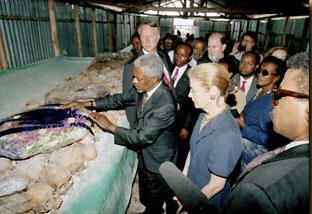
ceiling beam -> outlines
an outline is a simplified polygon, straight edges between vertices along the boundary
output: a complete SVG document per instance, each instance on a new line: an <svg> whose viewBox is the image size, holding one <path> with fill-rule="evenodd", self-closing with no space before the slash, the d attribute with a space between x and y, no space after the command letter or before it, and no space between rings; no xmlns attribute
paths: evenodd
<svg viewBox="0 0 312 214"><path fill-rule="evenodd" d="M194 18L208 20L215 20L219 19L222 20L226 19L231 20L248 20L253 21L262 20L266 20L269 18L283 17L287 18L285 16L277 15L264 17L258 18L249 17L245 15L244 16L240 15L235 16L231 17L221 16L201 16L195 15L191 18ZM154 17L169 18L185 18L178 15L156 15L150 14L147 16ZM132 11L128 14L131 15L146 15L145 13L141 12ZM186 18L186 19L191 17L191 16L190 16Z"/></svg>
<svg viewBox="0 0 312 214"><path fill-rule="evenodd" d="M92 3L101 5L105 6L105 5L118 7L123 8L127 8L131 10L149 10L153 11L182 12L198 12L207 13L212 12L216 13L237 14L271 14L282 13L285 15L309 15L309 8L305 8L306 10L303 9L299 10L292 10L285 8L279 7L281 8L276 8L254 9L242 9L220 8L211 8L201 7L187 8L181 7L183 8L163 7L159 7L143 5L130 4L122 3L116 3L106 2L99 0L76 0L80 2Z"/></svg>

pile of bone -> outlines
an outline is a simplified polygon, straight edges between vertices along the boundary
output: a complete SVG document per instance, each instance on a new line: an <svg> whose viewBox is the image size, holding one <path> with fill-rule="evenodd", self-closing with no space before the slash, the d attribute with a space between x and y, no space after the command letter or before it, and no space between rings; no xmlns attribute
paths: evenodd
<svg viewBox="0 0 312 214"><path fill-rule="evenodd" d="M87 71L73 77L68 78L64 83L60 84L50 91L45 94L45 103L47 104L66 103L74 101L87 101L91 99L94 99L105 96L109 94L121 93L122 89L122 78L123 66L127 61L129 57L124 57L128 55L121 53L115 56L116 58L111 57L112 53L104 53L103 55L99 54L91 64L87 70Z"/></svg>
<svg viewBox="0 0 312 214"><path fill-rule="evenodd" d="M87 71L73 77L68 78L65 82L57 86L49 92L45 94L45 104L68 103L74 101L85 101L102 97L111 94L122 93L122 76L124 65L128 60L130 56L128 53L120 53L119 58L112 60L111 54L107 53L97 55L94 62L92 62ZM116 124L125 113L122 111L108 111L104 113L112 122ZM30 101L31 103L25 104L32 106L36 105L35 101ZM104 58L108 56L109 60L106 58Z"/></svg>
<svg viewBox="0 0 312 214"><path fill-rule="evenodd" d="M97 157L97 151L94 144L95 140L93 135L90 134L82 140L71 145L55 151L49 154L39 154L30 158L25 160L15 161L5 158L0 158L0 213L26 213L30 214L37 213L58 213L58 209L62 203L62 196L69 194L73 183L73 176L79 176L82 170L86 168L90 162Z"/></svg>
<svg viewBox="0 0 312 214"><path fill-rule="evenodd" d="M90 134L84 139L69 146L54 151L49 154L40 154L26 160L15 161L5 158L0 158L0 213L25 213L29 214L38 213L43 213L56 214L61 205L63 196L68 196L73 188L73 177L79 177L83 174L82 170L86 168L97 155L97 151L94 143L96 139ZM121 93L122 89L122 77L123 67L127 60L100 60L93 62L85 72L81 74L67 79L63 84L59 85L45 95L45 104L67 103L74 101L83 101L100 97L110 94ZM117 124L125 113L124 111L118 111L112 110L103 112L112 123ZM29 100L24 107L24 111L41 106L42 104L34 100ZM101 131L98 128L94 131Z"/></svg>

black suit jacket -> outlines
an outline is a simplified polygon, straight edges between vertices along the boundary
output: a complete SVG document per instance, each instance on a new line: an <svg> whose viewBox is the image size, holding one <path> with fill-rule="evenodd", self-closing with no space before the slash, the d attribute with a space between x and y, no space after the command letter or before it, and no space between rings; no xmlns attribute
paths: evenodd
<svg viewBox="0 0 312 214"><path fill-rule="evenodd" d="M183 128L191 132L197 119L198 118L199 110L196 109L192 100L188 96L190 89L190 81L188 75L187 77L187 72L191 67L189 64L188 67L179 80L175 88L177 102L179 103L180 107L179 111L177 113L177 127L179 132L181 128Z"/></svg>
<svg viewBox="0 0 312 214"><path fill-rule="evenodd" d="M154 93L147 101L144 106L143 111L141 111L143 97L143 93L137 93L134 87L122 94L118 94L106 97L96 100L96 105L98 110L122 109L130 105L135 105L135 120L134 127L130 129L119 127L116 128L114 138L116 144L127 146L128 145L134 146L140 148L144 161L144 163L149 171L156 173L159 173L159 165L165 161L174 161L176 158L177 145L174 131L175 131L176 106L175 101L168 87L167 88L163 82Z"/></svg>
<svg viewBox="0 0 312 214"><path fill-rule="evenodd" d="M197 65L204 63L208 63L212 62L208 56L208 51L205 51L205 52L201 58L197 61Z"/></svg>
<svg viewBox="0 0 312 214"><path fill-rule="evenodd" d="M144 55L143 51L141 50L142 51L133 57L125 64L123 73L122 82L122 91L123 93L133 88L133 82L132 84L133 76L133 64L136 59L141 56ZM157 52L159 56L169 73L171 75L173 67L171 62L167 54L160 50L157 51ZM126 111L126 115L129 122L131 128L135 127L134 126L135 118L135 110L134 106L130 106L125 109ZM173 89L173 94L175 97L175 93ZM170 80L172 84L172 80L170 78Z"/></svg>
<svg viewBox="0 0 312 214"><path fill-rule="evenodd" d="M274 158L256 167L244 176L228 196L228 198L223 208L223 213L309 213L309 144L304 145L300 145L280 153Z"/></svg>

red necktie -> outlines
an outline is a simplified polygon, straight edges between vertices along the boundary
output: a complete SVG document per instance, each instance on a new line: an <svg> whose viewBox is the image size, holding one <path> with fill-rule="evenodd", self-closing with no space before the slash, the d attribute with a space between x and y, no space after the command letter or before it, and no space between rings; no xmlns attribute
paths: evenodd
<svg viewBox="0 0 312 214"><path fill-rule="evenodd" d="M172 90L172 86L171 86L170 82L164 72L163 74L163 79L166 84L167 84L170 89L171 90Z"/></svg>
<svg viewBox="0 0 312 214"><path fill-rule="evenodd" d="M178 73L179 69L177 67L176 72L173 78L173 82L174 84L178 76Z"/></svg>
<svg viewBox="0 0 312 214"><path fill-rule="evenodd" d="M245 85L247 81L243 81L243 83L240 89L244 92L245 92Z"/></svg>

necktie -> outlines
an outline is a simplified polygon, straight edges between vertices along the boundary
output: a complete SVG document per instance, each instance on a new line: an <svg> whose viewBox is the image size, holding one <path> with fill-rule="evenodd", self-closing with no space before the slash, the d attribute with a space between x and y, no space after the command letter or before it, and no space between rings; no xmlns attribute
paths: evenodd
<svg viewBox="0 0 312 214"><path fill-rule="evenodd" d="M177 67L176 72L173 78L173 82L174 84L178 76L178 73L179 69Z"/></svg>
<svg viewBox="0 0 312 214"><path fill-rule="evenodd" d="M142 102L141 111L143 111L143 109L148 97L147 94L148 93L144 93Z"/></svg>
<svg viewBox="0 0 312 214"><path fill-rule="evenodd" d="M171 86L170 82L164 72L163 74L163 79L166 84L167 84L170 89L171 90L172 90L172 86Z"/></svg>
<svg viewBox="0 0 312 214"><path fill-rule="evenodd" d="M285 150L285 146L282 146L272 151L267 152L262 154L258 156L249 163L243 171L238 178L236 182L240 180L243 176L254 168L258 166L264 162L274 158L274 157L281 152L283 152Z"/></svg>
<svg viewBox="0 0 312 214"><path fill-rule="evenodd" d="M243 81L243 83L240 89L244 92L245 92L245 85L247 81Z"/></svg>

